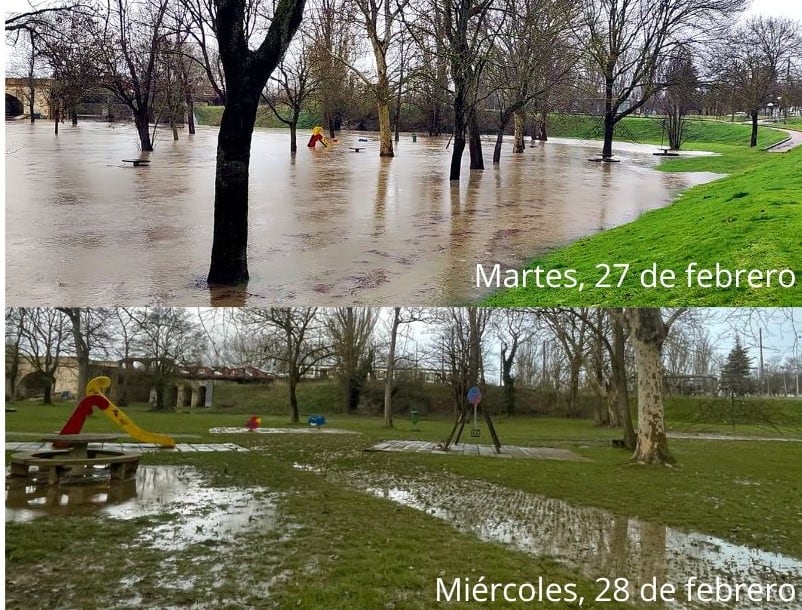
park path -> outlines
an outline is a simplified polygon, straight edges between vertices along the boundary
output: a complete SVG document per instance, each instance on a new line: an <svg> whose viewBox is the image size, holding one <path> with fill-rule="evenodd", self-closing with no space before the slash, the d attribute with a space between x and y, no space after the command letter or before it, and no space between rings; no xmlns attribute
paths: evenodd
<svg viewBox="0 0 802 610"><path fill-rule="evenodd" d="M768 148L766 150L773 153L780 152L786 152L798 146L802 145L802 132L793 130L776 128L780 131L782 131L787 134L790 138Z"/></svg>

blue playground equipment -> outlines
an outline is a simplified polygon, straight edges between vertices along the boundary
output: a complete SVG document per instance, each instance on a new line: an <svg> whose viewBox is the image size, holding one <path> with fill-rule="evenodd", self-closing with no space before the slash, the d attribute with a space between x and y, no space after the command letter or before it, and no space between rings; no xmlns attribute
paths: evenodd
<svg viewBox="0 0 802 610"><path fill-rule="evenodd" d="M308 417L308 425L316 427L320 427L326 424L326 420L324 416L320 415L312 415Z"/></svg>

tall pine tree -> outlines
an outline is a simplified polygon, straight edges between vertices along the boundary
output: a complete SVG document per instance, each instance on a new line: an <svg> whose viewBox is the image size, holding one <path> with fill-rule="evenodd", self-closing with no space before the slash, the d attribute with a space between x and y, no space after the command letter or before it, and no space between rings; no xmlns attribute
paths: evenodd
<svg viewBox="0 0 802 610"><path fill-rule="evenodd" d="M735 345L729 354L726 362L721 371L720 387L723 393L728 396L741 396L754 392L756 387L755 381L751 373L752 363L752 359L749 355L747 350L741 343L740 338L736 336Z"/></svg>

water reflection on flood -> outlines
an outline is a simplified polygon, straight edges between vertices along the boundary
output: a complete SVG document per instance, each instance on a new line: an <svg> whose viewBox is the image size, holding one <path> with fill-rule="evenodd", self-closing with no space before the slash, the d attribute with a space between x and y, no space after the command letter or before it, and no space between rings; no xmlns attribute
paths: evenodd
<svg viewBox="0 0 802 610"><path fill-rule="evenodd" d="M177 517L144 529L138 542L163 550L178 549L201 542L234 543L237 537L257 522L260 528L269 529L275 526L277 497L260 488L239 489L207 487L197 471L191 467L157 466L140 466L135 479L112 484L108 480L76 485L38 485L32 482L19 484L9 482L6 493L6 521L29 521L38 517L95 514L108 518L131 519L148 515L176 514Z"/></svg>
<svg viewBox="0 0 802 610"><path fill-rule="evenodd" d="M481 296L473 286L476 262L517 267L534 256L588 234L631 221L644 211L665 205L684 187L714 178L714 174L667 174L654 171L653 147L621 145L624 162L614 166L587 162L599 146L554 141L514 156L507 146L500 167L465 173L458 185L447 181L449 155L444 138L401 139L394 160L378 159L375 140L367 143L367 150L356 154L346 148L361 134L344 135L340 143L325 150L309 150L303 146L294 160L288 153L288 135L282 130L258 129L254 136L251 167L249 255L251 278L246 295L229 291L211 296L204 285L211 245L216 128L201 128L195 136L175 142L160 134L150 167L123 167L122 159L137 155L135 134L131 127L89 123L64 127L56 138L49 123L28 124L6 123L6 299L10 305L123 303L218 304L302 303L443 304L466 301Z"/></svg>
<svg viewBox="0 0 802 610"><path fill-rule="evenodd" d="M672 583L679 589L693 576L699 582L715 584L716 576L728 583L790 584L795 586L798 594L802 592L802 561L794 558L734 544L709 535L685 532L660 524L614 514L600 509L572 505L565 502L495 485L482 481L469 481L454 477L425 481L392 477L382 484L379 476L355 475L350 482L370 493L419 510L473 533L481 539L503 543L539 557L550 557L578 571L587 579L626 577L632 584L651 583L654 577L658 583ZM740 603L734 606L742 610L798 607L791 603L763 601L759 603ZM683 600L676 608L696 607Z"/></svg>

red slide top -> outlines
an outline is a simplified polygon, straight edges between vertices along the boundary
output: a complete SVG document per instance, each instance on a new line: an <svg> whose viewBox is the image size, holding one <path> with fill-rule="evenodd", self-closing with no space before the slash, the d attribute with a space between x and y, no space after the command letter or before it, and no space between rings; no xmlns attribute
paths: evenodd
<svg viewBox="0 0 802 610"><path fill-rule="evenodd" d="M110 406L110 402L105 396L98 394L86 395L79 403L74 411L60 432L60 434L76 434L80 433L86 419L90 414L93 407L104 410Z"/></svg>

